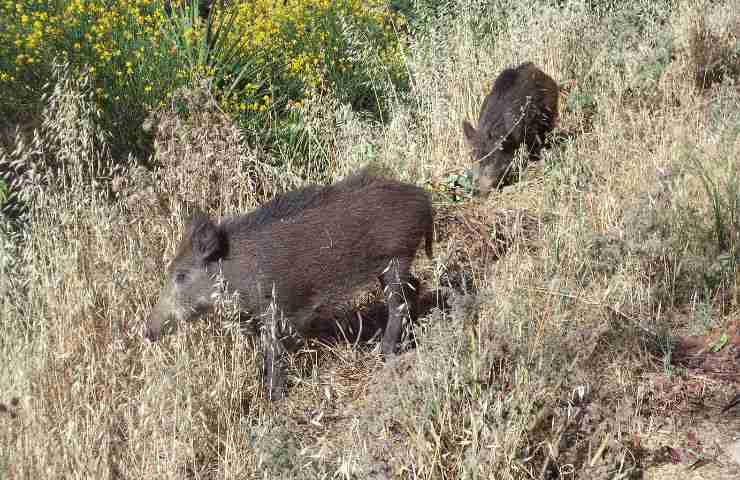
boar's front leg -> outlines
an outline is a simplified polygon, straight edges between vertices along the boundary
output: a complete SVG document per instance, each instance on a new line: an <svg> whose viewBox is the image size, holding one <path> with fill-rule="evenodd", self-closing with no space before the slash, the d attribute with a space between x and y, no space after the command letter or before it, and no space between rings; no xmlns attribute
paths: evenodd
<svg viewBox="0 0 740 480"><path fill-rule="evenodd" d="M401 340L401 330L405 319L409 314L409 307L412 296L416 294L410 286L410 266L411 260L407 258L393 258L381 275L380 279L386 299L388 310L388 320L381 346L381 352L386 355L394 354L397 343Z"/></svg>

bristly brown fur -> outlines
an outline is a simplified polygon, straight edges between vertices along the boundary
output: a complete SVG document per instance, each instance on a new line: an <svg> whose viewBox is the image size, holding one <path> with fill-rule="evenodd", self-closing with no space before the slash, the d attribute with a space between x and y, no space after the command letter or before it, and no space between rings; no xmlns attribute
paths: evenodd
<svg viewBox="0 0 740 480"><path fill-rule="evenodd" d="M556 82L532 63L527 61L515 68L504 70L495 80L492 90L484 100L476 129L466 121L463 125L463 132L470 147L477 179L477 192L487 194L490 188L505 184L513 177L512 164L514 152L522 144L526 145L531 160L537 159L543 146L546 134L553 130L558 121L558 105L560 89Z"/></svg>
<svg viewBox="0 0 740 480"><path fill-rule="evenodd" d="M213 281L214 275L221 275L230 292L238 293L243 311L251 315L260 315L271 302L276 302L281 312L298 332L308 336L324 331L332 317L328 312L334 302L348 299L357 289L379 279L387 294L389 320L382 346L383 353L391 353L399 339L407 299L413 299L415 292L405 287L411 279L410 268L419 246L424 240L426 255L432 257L433 211L429 196L423 189L394 180L375 176L364 169L340 182L324 187L313 185L278 196L247 215L230 218L216 225L206 216L198 213L188 226L176 256L168 270L169 274L159 300L147 322L147 337L155 341L173 321L187 321L212 306L217 295Z"/></svg>

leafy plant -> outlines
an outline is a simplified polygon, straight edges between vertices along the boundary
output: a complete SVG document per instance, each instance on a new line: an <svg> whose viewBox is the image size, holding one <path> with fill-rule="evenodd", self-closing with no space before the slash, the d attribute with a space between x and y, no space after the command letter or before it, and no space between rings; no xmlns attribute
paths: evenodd
<svg viewBox="0 0 740 480"><path fill-rule="evenodd" d="M729 161L725 170L717 174L708 170L697 158L692 157L696 175L700 180L710 202L710 209L712 216L712 234L719 252L729 252L734 259L740 252L740 172L736 161Z"/></svg>
<svg viewBox="0 0 740 480"><path fill-rule="evenodd" d="M459 174L457 173L453 173L444 178L438 187L437 192L448 201L454 203L459 203L471 199L473 195L474 186L472 176L466 173Z"/></svg>
<svg viewBox="0 0 740 480"><path fill-rule="evenodd" d="M212 79L215 88L222 99L226 100L238 98L241 103L258 100L257 95L264 87L265 79L261 72L254 52L249 52L238 39L246 32L236 23L237 13L234 9L211 8L203 20L202 5L197 1L189 1L171 8L170 18L163 24L163 35L171 46L171 50L185 67L191 83L196 83L202 78ZM258 84L246 82L246 79L257 80Z"/></svg>
<svg viewBox="0 0 740 480"><path fill-rule="evenodd" d="M69 64L74 74L89 76L93 83L96 102L100 108L105 129L117 132L112 148L119 158L131 151L141 151L142 142L140 126L148 109L161 103L182 79L178 72L179 65L161 40L161 27L165 19L161 4L147 0L136 0L112 3L102 0L50 2L35 0L0 3L0 15L3 19L3 26L0 30L0 87L15 94L0 96L0 112L11 118L22 115L29 111L41 112L44 94L49 94L47 84L52 75L51 60Z"/></svg>
<svg viewBox="0 0 740 480"><path fill-rule="evenodd" d="M354 108L380 113L393 91L407 87L407 73L403 66L402 45L396 33L397 27L406 21L403 17L391 11L384 2L376 1L341 0L333 3L320 0L289 0L282 2L258 0L251 2L238 2L234 7L239 35L237 40L245 51L255 52L258 64L269 68L262 74L267 74L272 93L271 101L278 104L281 109L303 101L314 94L331 93L344 103L350 103Z"/></svg>
<svg viewBox="0 0 740 480"><path fill-rule="evenodd" d="M10 191L7 183L4 179L0 179L0 208L3 206L8 199Z"/></svg>

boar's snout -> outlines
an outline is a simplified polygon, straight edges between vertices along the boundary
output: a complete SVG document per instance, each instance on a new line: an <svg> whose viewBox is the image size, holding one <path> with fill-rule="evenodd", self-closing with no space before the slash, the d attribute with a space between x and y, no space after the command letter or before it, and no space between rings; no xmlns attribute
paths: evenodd
<svg viewBox="0 0 740 480"><path fill-rule="evenodd" d="M148 317L145 326L144 333L144 337L151 342L155 342L159 340L162 336L161 327L161 323L153 314Z"/></svg>
<svg viewBox="0 0 740 480"><path fill-rule="evenodd" d="M162 337L160 329L152 327L150 319L148 320L144 331L144 337L148 340L152 342L156 342Z"/></svg>

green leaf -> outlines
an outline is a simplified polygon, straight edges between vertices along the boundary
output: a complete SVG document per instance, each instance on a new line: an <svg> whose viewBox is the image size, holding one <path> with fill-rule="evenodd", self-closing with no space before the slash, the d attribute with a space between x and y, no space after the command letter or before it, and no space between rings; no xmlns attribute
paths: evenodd
<svg viewBox="0 0 740 480"><path fill-rule="evenodd" d="M726 333L723 333L715 342L710 348L711 352L715 353L719 351L723 348L725 347L728 342L728 337Z"/></svg>
<svg viewBox="0 0 740 480"><path fill-rule="evenodd" d="M9 189L7 184L4 179L0 179L0 206L2 206L6 201L9 196Z"/></svg>

